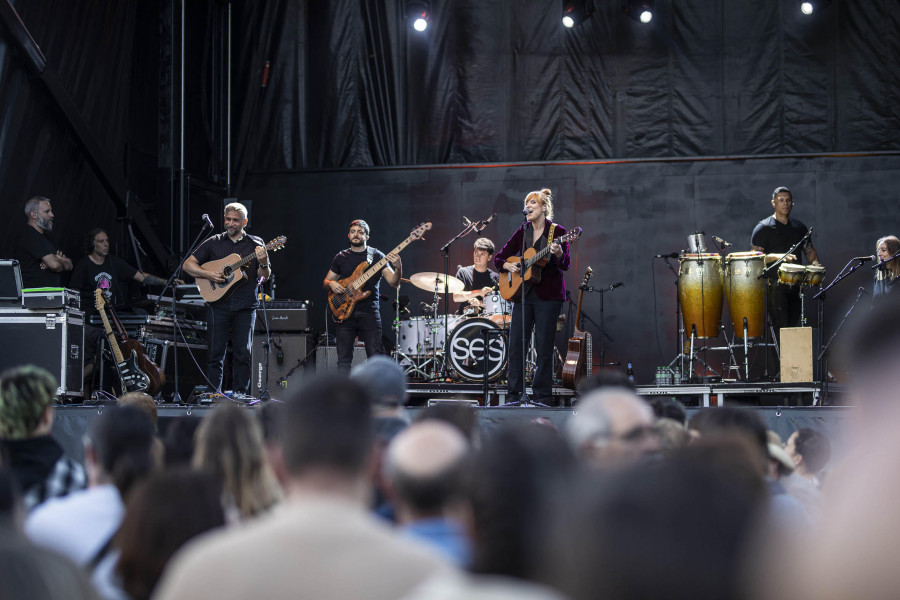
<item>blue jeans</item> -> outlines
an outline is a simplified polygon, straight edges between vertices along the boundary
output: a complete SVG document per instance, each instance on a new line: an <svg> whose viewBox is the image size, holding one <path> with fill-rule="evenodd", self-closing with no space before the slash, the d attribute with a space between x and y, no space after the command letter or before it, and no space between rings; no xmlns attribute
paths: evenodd
<svg viewBox="0 0 900 600"><path fill-rule="evenodd" d="M231 337L233 354L232 371L232 391L244 394L249 393L250 379L252 339L256 316L256 311L253 307L234 311L225 308L209 305L207 330L209 347L208 366L208 377L211 384L217 391L221 389L223 377L223 368L227 342Z"/></svg>
<svg viewBox="0 0 900 600"><path fill-rule="evenodd" d="M535 347L537 358L536 368L532 385L534 397L539 400L552 398L553 358L556 325L563 301L551 300L540 300L532 289L526 296L524 303L514 303L509 332L508 390L510 394L524 394L524 384L522 370L522 319L524 311L526 346L530 345L530 333L534 330Z"/></svg>
<svg viewBox="0 0 900 600"><path fill-rule="evenodd" d="M338 359L337 366L338 373L346 373L350 371L352 364L354 349L354 339L358 336L365 346L367 358L377 354L382 354L382 328L380 314L374 306L357 305L349 318L335 325L335 333Z"/></svg>

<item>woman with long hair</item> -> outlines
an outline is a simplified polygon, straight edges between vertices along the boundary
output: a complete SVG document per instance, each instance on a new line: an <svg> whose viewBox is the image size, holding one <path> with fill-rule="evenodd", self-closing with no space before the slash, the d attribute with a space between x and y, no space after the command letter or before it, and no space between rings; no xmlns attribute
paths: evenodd
<svg viewBox="0 0 900 600"><path fill-rule="evenodd" d="M900 281L900 259L897 259L887 264L880 266L876 271L873 293L873 301L877 301L878 297L893 293L898 286L897 282ZM893 235L889 235L879 239L876 244L876 254L878 262L881 263L888 259L900 250L900 239Z"/></svg>

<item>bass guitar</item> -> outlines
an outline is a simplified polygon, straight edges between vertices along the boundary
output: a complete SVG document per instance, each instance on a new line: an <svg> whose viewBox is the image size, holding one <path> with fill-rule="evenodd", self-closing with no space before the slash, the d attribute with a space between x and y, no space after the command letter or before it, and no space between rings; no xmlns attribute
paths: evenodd
<svg viewBox="0 0 900 600"><path fill-rule="evenodd" d="M165 375L160 368L147 357L145 349L138 341L129 339L127 333L112 308L107 302L102 289L98 288L95 292L95 306L101 318L108 343L113 356L122 393L135 392L143 392L153 395L162 388L165 383ZM107 310L111 315L121 339L121 343L113 330Z"/></svg>
<svg viewBox="0 0 900 600"><path fill-rule="evenodd" d="M513 256L505 260L510 263L520 263L520 271L515 273L507 272L500 275L499 284L500 296L506 300L512 300L522 287L524 271L524 281L530 285L534 285L540 281L542 268L547 264L547 256L550 252L551 243L539 251L532 247L526 249L523 257ZM576 227L563 236L553 240L553 243L563 243L577 240L582 235L582 228Z"/></svg>
<svg viewBox="0 0 900 600"><path fill-rule="evenodd" d="M582 303L584 291L592 275L592 268L588 266L581 284L578 298L573 335L568 341L567 352L562 371L562 381L564 387L575 390L578 382L584 377L592 375L592 341L590 333L583 330L581 320Z"/></svg>
<svg viewBox="0 0 900 600"><path fill-rule="evenodd" d="M225 283L217 283L207 279L197 278L196 283L200 294L204 300L210 303L227 298L242 283L248 279L244 268L256 257L255 252L242 258L237 254L232 254L220 259L207 262L202 265L203 269L215 272L221 271L225 279ZM268 252L277 251L285 246L287 238L282 235L269 242L265 247Z"/></svg>
<svg viewBox="0 0 900 600"><path fill-rule="evenodd" d="M328 292L328 304L335 318L339 321L347 319L352 313L356 304L369 296L371 292L362 290L363 286L374 276L378 274L387 263L386 256L370 266L366 261L359 264L350 276L338 281L345 289L341 293ZM422 224L413 230L410 235L389 253L399 253L411 242L422 237L426 231L432 229L432 223L428 222Z"/></svg>

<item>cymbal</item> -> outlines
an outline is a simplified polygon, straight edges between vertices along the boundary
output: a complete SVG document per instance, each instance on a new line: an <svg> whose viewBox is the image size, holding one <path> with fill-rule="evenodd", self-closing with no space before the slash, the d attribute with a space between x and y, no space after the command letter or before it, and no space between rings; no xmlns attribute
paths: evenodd
<svg viewBox="0 0 900 600"><path fill-rule="evenodd" d="M415 286L425 291L434 292L437 286L437 293L444 293L444 285L445 278L444 274L435 272L423 272L410 275L410 282ZM449 293L455 293L463 290L465 284L459 279L453 276L446 276L447 286Z"/></svg>

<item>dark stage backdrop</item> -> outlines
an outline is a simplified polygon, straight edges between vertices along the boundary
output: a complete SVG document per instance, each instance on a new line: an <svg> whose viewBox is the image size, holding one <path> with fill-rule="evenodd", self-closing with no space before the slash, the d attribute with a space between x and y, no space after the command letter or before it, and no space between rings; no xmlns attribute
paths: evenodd
<svg viewBox="0 0 900 600"><path fill-rule="evenodd" d="M634 362L639 383L651 383L657 365L667 364L677 353L675 330L676 291L673 273L654 255L683 250L689 233L704 231L710 248L715 234L734 244L730 251L749 251L751 231L758 221L772 213L770 197L775 186L789 185L796 200L793 215L814 229L813 238L830 281L851 257L874 253L876 238L900 230L900 211L896 203L895 182L900 172L900 156L838 157L742 158L715 160L653 161L572 164L539 164L328 171L254 175L248 179L245 195L254 201L254 233L268 239L282 233L289 237L287 249L273 255L278 297L313 300L312 325L323 329L326 310L321 282L335 253L348 246L346 234L350 220L363 217L372 227L371 245L388 252L422 221L433 221L434 228L423 241L413 242L402 254L404 274L444 270L439 248L462 228L461 218L483 219L495 211L498 219L483 232L500 247L521 222L520 210L526 192L548 186L556 196L557 220L566 227L581 226L586 233L572 248L572 265L565 282L573 295L587 265L594 269L593 282L598 288L621 280L625 285L605 295L605 314L607 361ZM866 266L841 283L828 296L826 334L832 332L861 285L871 289L872 271ZM597 294L587 294L584 305L595 341L595 361L599 340L600 300ZM449 258L451 275L459 264L471 264L472 236L456 243ZM415 315L420 302L431 302L431 295L404 283L400 293L410 296ZM709 352L706 359L718 370L727 359L725 352ZM385 325L392 321L387 306L382 309ZM726 303L722 318L731 334ZM394 289L383 284L382 294L390 295ZM815 315L815 303L811 303L808 314Z"/></svg>

